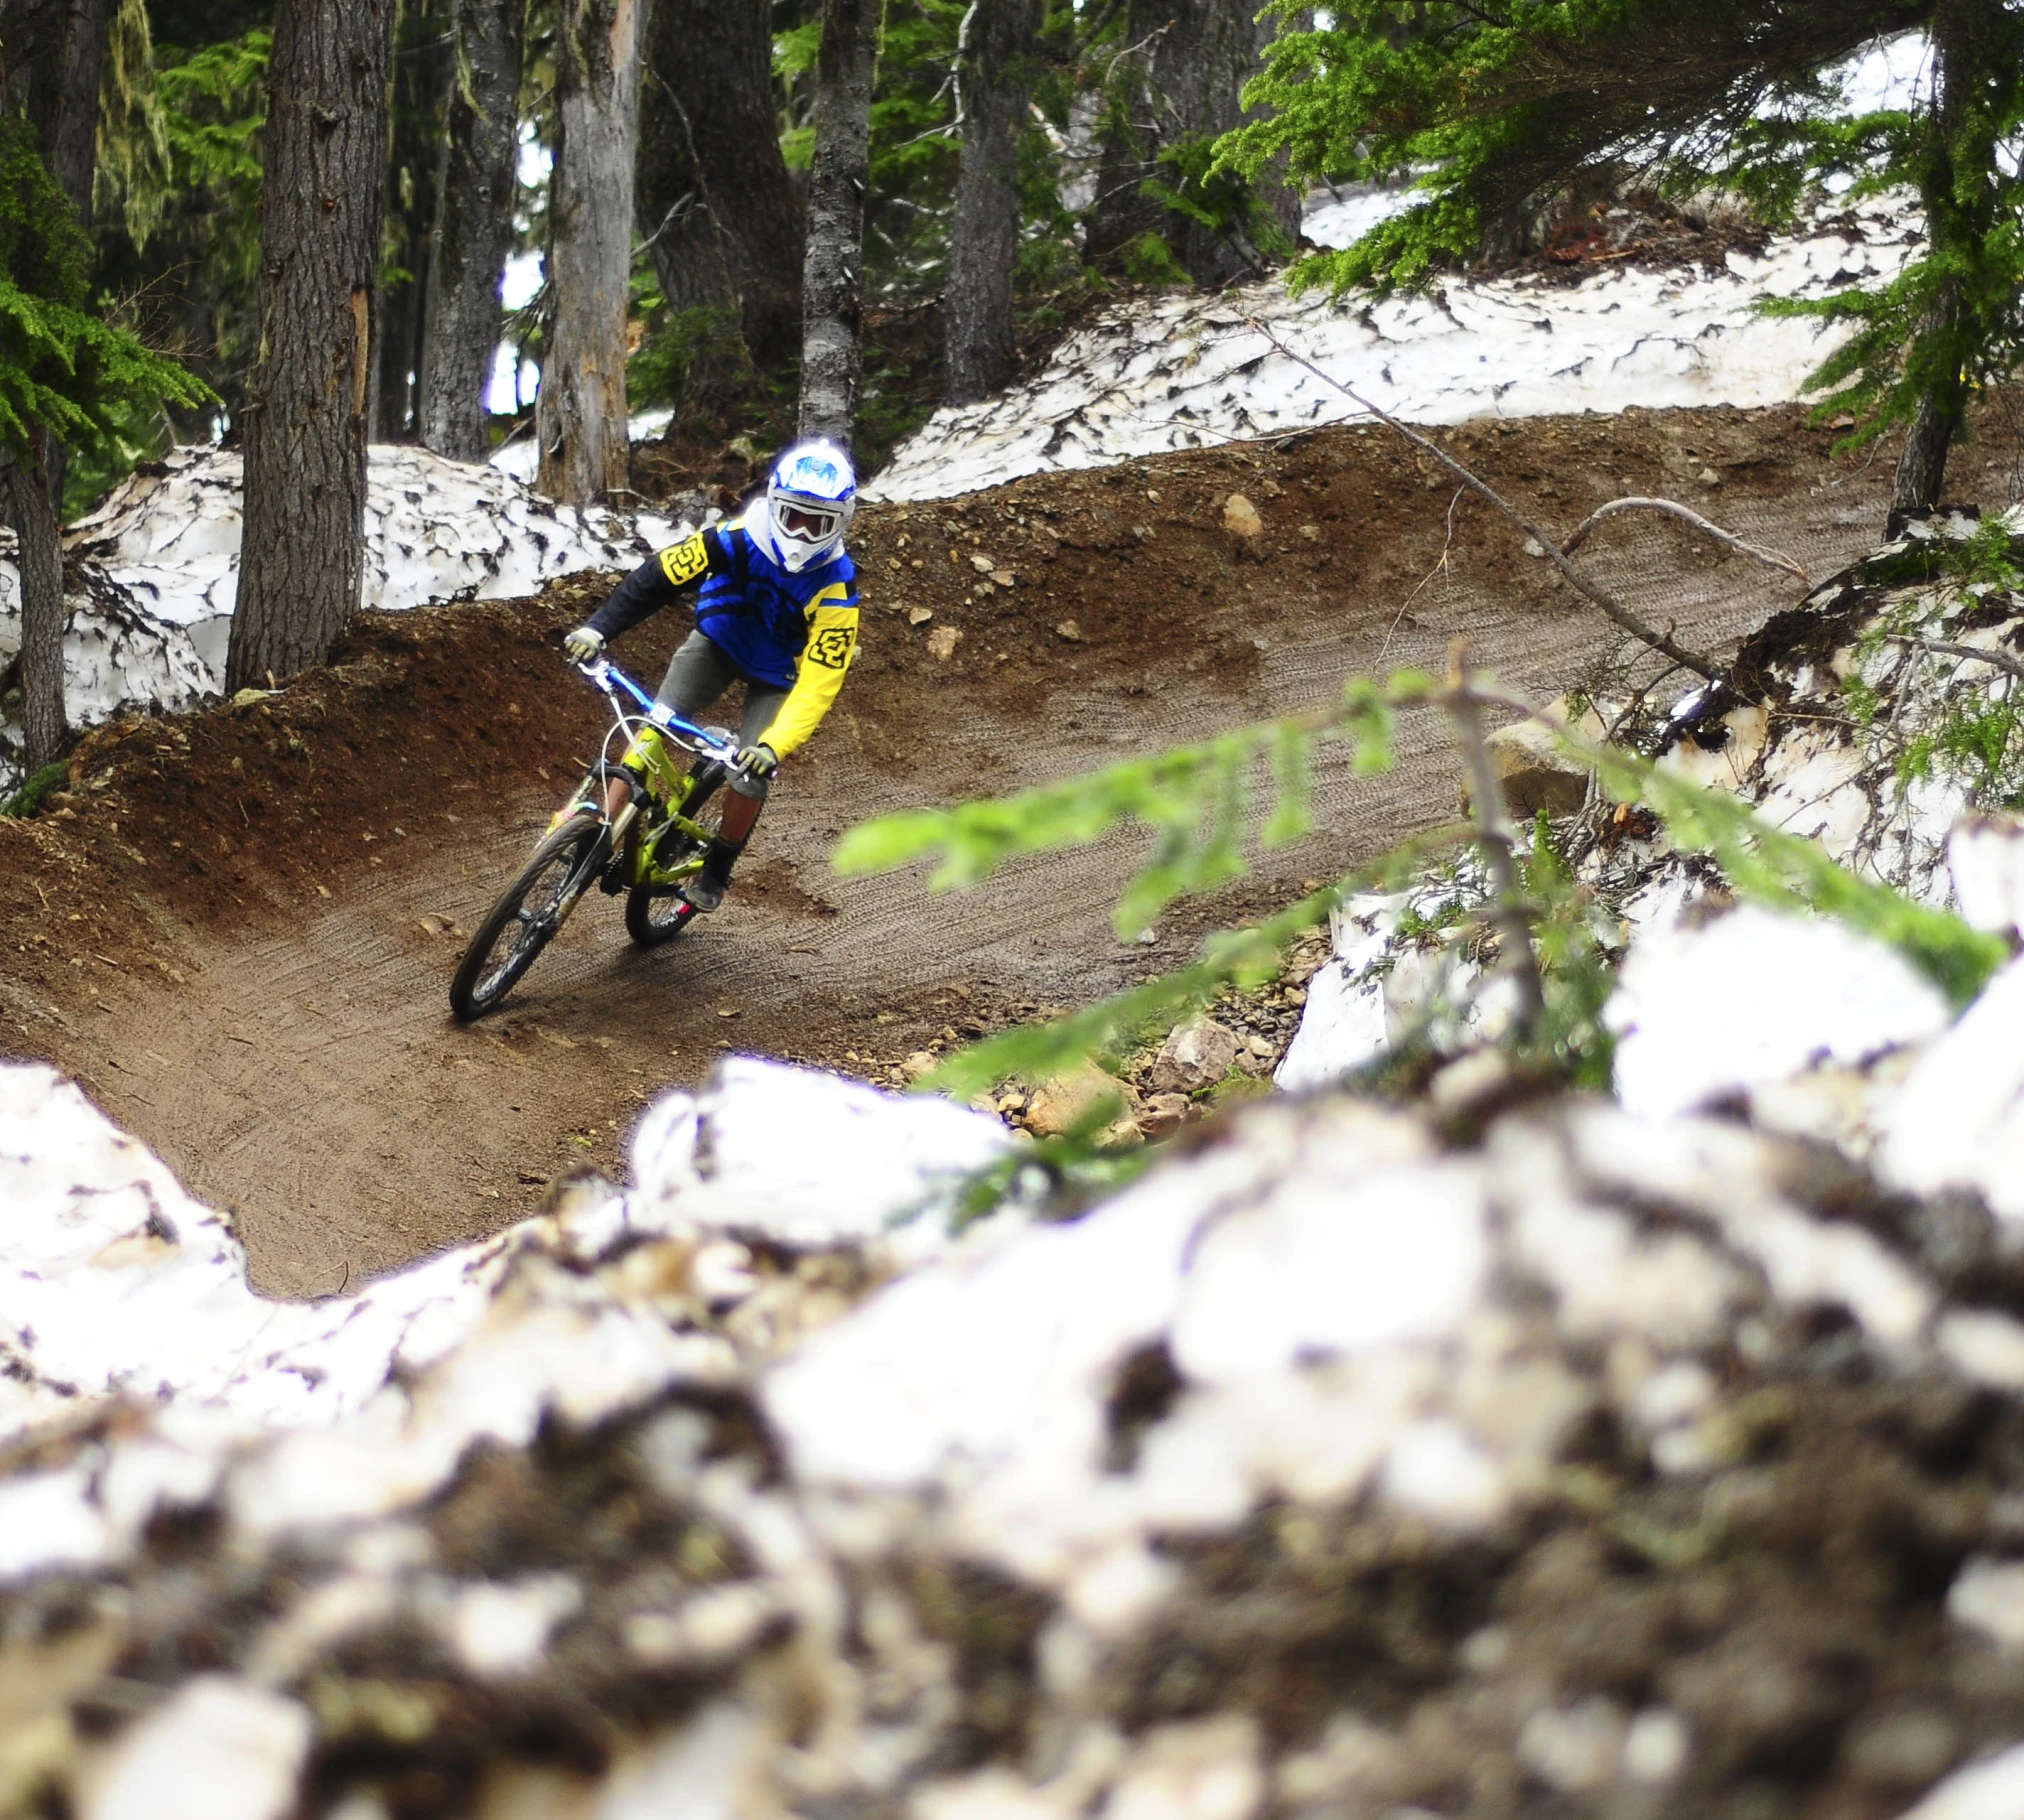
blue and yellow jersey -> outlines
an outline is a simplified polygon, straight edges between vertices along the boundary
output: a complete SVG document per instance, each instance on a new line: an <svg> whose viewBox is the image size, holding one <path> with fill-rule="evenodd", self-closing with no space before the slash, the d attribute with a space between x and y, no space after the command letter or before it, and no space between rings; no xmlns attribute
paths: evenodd
<svg viewBox="0 0 2024 1820"><path fill-rule="evenodd" d="M859 615L854 568L846 552L798 574L787 571L742 519L708 528L660 552L629 576L588 622L608 639L621 635L695 585L697 625L750 682L790 691L762 740L783 758L807 740L833 703L856 651Z"/></svg>

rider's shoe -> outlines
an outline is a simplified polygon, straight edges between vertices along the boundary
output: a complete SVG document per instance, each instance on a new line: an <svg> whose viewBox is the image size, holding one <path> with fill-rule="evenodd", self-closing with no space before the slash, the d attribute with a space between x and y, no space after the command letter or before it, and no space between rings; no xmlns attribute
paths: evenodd
<svg viewBox="0 0 2024 1820"><path fill-rule="evenodd" d="M726 840L720 837L711 842L700 870L683 886L682 897L698 913L713 911L721 905L732 868L743 849L744 842Z"/></svg>

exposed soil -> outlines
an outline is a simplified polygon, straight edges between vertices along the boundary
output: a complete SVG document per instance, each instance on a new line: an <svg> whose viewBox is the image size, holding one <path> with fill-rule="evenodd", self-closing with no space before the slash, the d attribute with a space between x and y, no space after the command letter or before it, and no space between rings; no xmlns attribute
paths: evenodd
<svg viewBox="0 0 2024 1820"><path fill-rule="evenodd" d="M695 1081L727 1047L812 1059L889 1080L908 1054L1098 995L1186 956L1202 928L1254 914L1452 811L1455 773L1437 725L1406 722L1396 770L1375 778L1323 764L1310 839L1266 858L1246 886L1168 917L1151 947L1117 943L1108 911L1144 842L1122 834L1069 856L1019 862L966 896L932 895L922 875L838 880L825 858L841 830L875 812L1025 786L1326 697L1348 673L1438 664L1456 631L1511 684L1544 697L1578 681L1613 649L1606 626L1471 502L1450 510L1452 483L1382 432L1332 431L1290 441L1041 478L936 506L867 508L857 521L866 621L861 662L822 735L787 770L725 911L658 954L631 951L606 900L590 899L500 1014L469 1030L450 1021L444 991L468 931L598 744L601 703L558 662L554 641L616 578L574 578L535 600L362 617L332 666L261 702L103 728L80 747L69 787L36 822L0 824L0 1048L55 1061L241 1225L263 1291L319 1295L519 1216L573 1166L610 1166L634 1109L669 1083ZM1713 411L1478 425L1444 433L1458 454L1549 523L1566 527L1618 492L1670 493L1824 575L1872 547L1883 520L1890 463L1837 461L1797 411ZM1797 597L1797 584L1658 521L1616 521L1584 559L1649 618L1710 644L1733 639ZM620 660L651 680L685 626L671 613L627 638ZM1236 547L1221 523L1232 490L1251 498L1267 525L1256 549ZM2010 450L1992 443L1957 460L2001 504ZM962 634L946 662L927 643L942 627Z"/></svg>

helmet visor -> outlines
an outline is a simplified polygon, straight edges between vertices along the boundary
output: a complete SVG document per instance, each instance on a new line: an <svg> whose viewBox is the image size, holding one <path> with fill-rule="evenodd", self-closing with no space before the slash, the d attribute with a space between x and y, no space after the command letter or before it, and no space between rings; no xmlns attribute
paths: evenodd
<svg viewBox="0 0 2024 1820"><path fill-rule="evenodd" d="M819 509L787 500L777 500L774 506L775 521L782 532L798 540L817 544L835 536L839 526L840 515L832 509Z"/></svg>

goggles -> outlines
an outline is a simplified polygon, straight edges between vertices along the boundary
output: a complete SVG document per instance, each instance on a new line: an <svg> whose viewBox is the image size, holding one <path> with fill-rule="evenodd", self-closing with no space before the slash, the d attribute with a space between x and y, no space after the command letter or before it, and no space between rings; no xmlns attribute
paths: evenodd
<svg viewBox="0 0 2024 1820"><path fill-rule="evenodd" d="M773 507L776 523L783 532L795 538L812 542L823 542L834 536L839 528L840 514L832 509L817 509L784 500L776 500Z"/></svg>

